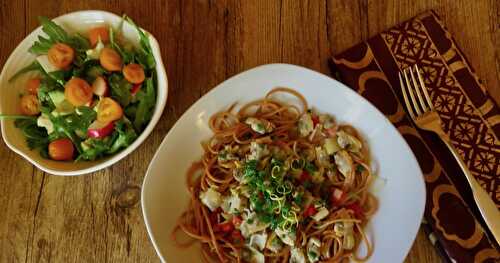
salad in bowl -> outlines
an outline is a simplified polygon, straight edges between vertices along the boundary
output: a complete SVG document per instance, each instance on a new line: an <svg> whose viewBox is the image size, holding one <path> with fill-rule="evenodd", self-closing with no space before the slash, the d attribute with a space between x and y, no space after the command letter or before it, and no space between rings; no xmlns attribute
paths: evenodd
<svg viewBox="0 0 500 263"><path fill-rule="evenodd" d="M148 127L158 109L158 94L159 86L156 55L152 47L149 34L141 29L128 16L124 16L116 26L104 23L97 23L81 31L73 33L68 32L59 24L45 17L39 17L41 29L45 35L39 35L27 51L34 56L33 62L7 77L9 83L16 83L15 88L18 94L18 111L14 114L1 114L0 119L14 119L14 125L22 134L29 149L38 153L40 157L51 161L77 163L98 161L105 159L131 146ZM136 30L139 40L135 44L125 37L122 29L124 24ZM160 94L163 106L167 94ZM159 76L166 81L167 76ZM160 116L156 116L155 124Z"/></svg>

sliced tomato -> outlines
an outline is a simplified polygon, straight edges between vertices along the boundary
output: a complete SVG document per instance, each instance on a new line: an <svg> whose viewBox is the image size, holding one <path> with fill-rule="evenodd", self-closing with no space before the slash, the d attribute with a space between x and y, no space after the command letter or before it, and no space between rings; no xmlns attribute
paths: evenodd
<svg viewBox="0 0 500 263"><path fill-rule="evenodd" d="M47 54L49 62L54 66L60 69L63 69L68 67L73 62L75 55L73 48L66 44L62 43L55 43L49 50Z"/></svg>
<svg viewBox="0 0 500 263"><path fill-rule="evenodd" d="M32 94L28 94L21 97L20 108L22 113L26 115L36 115L40 113L40 105L37 96Z"/></svg>
<svg viewBox="0 0 500 263"><path fill-rule="evenodd" d="M145 73L143 68L140 64L132 63L123 67L122 72L126 80L134 84L138 84L143 82L145 78Z"/></svg>
<svg viewBox="0 0 500 263"><path fill-rule="evenodd" d="M94 81L92 84L93 93L101 97L110 95L109 94L109 90L108 85L105 78L101 76L98 76Z"/></svg>
<svg viewBox="0 0 500 263"><path fill-rule="evenodd" d="M48 149L49 155L51 159L59 161L65 161L72 160L73 158L74 148L73 144L71 140L67 138L62 138L53 141L49 144Z"/></svg>
<svg viewBox="0 0 500 263"><path fill-rule="evenodd" d="M41 81L41 79L37 77L36 77L28 80L26 84L26 89L30 94L37 95L38 93L38 89L40 85Z"/></svg>
<svg viewBox="0 0 500 263"><path fill-rule="evenodd" d="M98 105L97 108L97 120L104 123L108 123L119 119L122 118L123 114L123 110L119 103L108 97L105 97L100 100Z"/></svg>
<svg viewBox="0 0 500 263"><path fill-rule="evenodd" d="M89 37L90 43L92 47L95 47L98 42L99 38L103 44L105 44L109 42L109 35L108 28L105 26L99 26L97 27L91 28L89 31Z"/></svg>
<svg viewBox="0 0 500 263"><path fill-rule="evenodd" d="M87 136L91 138L102 138L107 136L113 132L114 128L114 122L105 123L99 122L101 121L96 120L88 127L87 132Z"/></svg>
<svg viewBox="0 0 500 263"><path fill-rule="evenodd" d="M64 90L65 97L72 105L77 106L82 106L92 101L93 92L92 91L92 87L83 79L76 77L71 78L65 85L65 92Z"/></svg>
<svg viewBox="0 0 500 263"><path fill-rule="evenodd" d="M305 218L306 217L309 217L315 215L317 213L317 209L315 208L313 204L310 205L305 209L303 214Z"/></svg>
<svg viewBox="0 0 500 263"><path fill-rule="evenodd" d="M122 68L122 64L123 62L121 57L120 54L113 49L112 48L104 47L101 52L99 59L101 64L103 68L109 71L120 71Z"/></svg>

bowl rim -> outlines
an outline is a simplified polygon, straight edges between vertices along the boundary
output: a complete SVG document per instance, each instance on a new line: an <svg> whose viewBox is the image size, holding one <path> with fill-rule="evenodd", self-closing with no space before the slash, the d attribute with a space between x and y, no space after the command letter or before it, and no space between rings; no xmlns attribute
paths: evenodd
<svg viewBox="0 0 500 263"><path fill-rule="evenodd" d="M409 154L410 161L416 164L416 173L420 175L418 180L420 183L415 187L419 187L422 194L422 200L419 202L421 210L418 216L418 222L422 222L424 215L425 205L427 198L427 190L426 190L424 177L419 163L413 151L407 142L397 129L378 108L364 97L358 94L346 85L343 83L329 76L311 69L297 65L285 63L271 63L269 64L264 64L247 69L228 78L216 85L210 90L202 96L185 111L177 120L165 136L158 147L149 164L141 187L141 208L145 225L150 241L155 249L155 252L162 262L167 262L162 254L153 234L151 224L148 219L145 196L146 194L148 179L152 176L150 172L152 170L153 162L160 154L160 149L164 147L173 130L179 125L181 119L192 111L200 102L203 98L213 93L224 83L232 79L238 78L241 75L257 70L261 70L265 68L280 67L286 67L298 69L315 73L328 78L338 83L344 88L350 92L353 93L372 108L375 112L377 114L383 117L387 124L395 130L397 136L401 139L402 145ZM415 241L418 235L418 231L419 227L417 227L413 236L409 238L410 244L406 251L404 252L402 259L406 258L411 250L411 246Z"/></svg>
<svg viewBox="0 0 500 263"><path fill-rule="evenodd" d="M2 137L5 143L11 150L19 155L41 170L54 175L63 176L75 176L89 174L106 168L120 161L141 145L152 132L161 117L167 102L168 96L168 77L164 66L159 43L155 37L149 32L141 27L139 28L146 32L149 38L156 64L157 76L163 75L165 79L164 87L157 78L157 86L156 103L152 118L146 127L133 143L126 148L108 157L108 159L102 162L86 168L67 171L52 169L45 166L41 163L31 158L22 150L14 146L9 140L5 128L5 119L0 120ZM99 10L82 10L73 12L66 13L50 20L56 21L70 17L86 15L102 15L100 16L122 19L118 15L107 11ZM4 65L0 74L0 80L6 78L5 74L6 70L12 63L15 58L13 55L21 51L21 43L25 42L33 35L38 35L37 31L42 31L40 25L23 38L10 54Z"/></svg>

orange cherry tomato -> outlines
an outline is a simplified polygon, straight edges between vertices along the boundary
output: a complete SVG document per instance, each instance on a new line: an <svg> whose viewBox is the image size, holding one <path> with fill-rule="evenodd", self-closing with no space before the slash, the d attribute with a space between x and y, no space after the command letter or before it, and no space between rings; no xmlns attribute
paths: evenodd
<svg viewBox="0 0 500 263"><path fill-rule="evenodd" d="M67 138L62 138L53 141L49 144L48 149L49 155L51 159L59 161L65 161L72 160L73 158L74 148L73 144L71 140Z"/></svg>
<svg viewBox="0 0 500 263"><path fill-rule="evenodd" d="M109 42L109 35L108 28L105 26L97 26L99 27L95 27L89 30L89 38L91 46L94 47L97 45L99 38L103 44L105 44Z"/></svg>
<svg viewBox="0 0 500 263"><path fill-rule="evenodd" d="M30 94L37 95L38 93L38 89L40 85L41 79L37 77L36 77L28 80L26 84L26 89Z"/></svg>
<svg viewBox="0 0 500 263"><path fill-rule="evenodd" d="M40 113L40 107L37 95L29 94L28 95L24 95L21 99L20 105L21 107L21 112L26 115L36 115Z"/></svg>
<svg viewBox="0 0 500 263"><path fill-rule="evenodd" d="M84 80L80 78L74 77L66 83L65 88L65 92L64 92L66 100L68 100L72 105L77 106L81 106L85 105L90 102L91 102L93 94L93 90L91 86Z"/></svg>
<svg viewBox="0 0 500 263"><path fill-rule="evenodd" d="M108 97L103 97L100 101L97 107L97 120L101 122L106 123L114 121L119 119L123 116L123 112L122 108L119 103Z"/></svg>
<svg viewBox="0 0 500 263"><path fill-rule="evenodd" d="M100 63L106 70L111 71L120 71L122 67L122 59L120 55L114 49L108 48L103 48L101 52L99 57Z"/></svg>
<svg viewBox="0 0 500 263"><path fill-rule="evenodd" d="M51 64L56 67L60 69L62 69L66 68L73 62L75 55L74 49L69 46L69 45L61 43L56 43L49 49L48 54L48 59Z"/></svg>
<svg viewBox="0 0 500 263"><path fill-rule="evenodd" d="M125 66L124 67L122 71L125 78L125 79L131 83L136 84L142 83L145 79L145 75L144 70L142 66L138 64L133 63Z"/></svg>

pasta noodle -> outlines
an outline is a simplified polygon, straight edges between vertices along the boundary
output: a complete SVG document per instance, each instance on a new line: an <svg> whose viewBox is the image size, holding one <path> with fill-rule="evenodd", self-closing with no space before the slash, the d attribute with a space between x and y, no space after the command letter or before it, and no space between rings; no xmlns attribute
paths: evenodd
<svg viewBox="0 0 500 263"><path fill-rule="evenodd" d="M191 197L188 207L179 219L172 233L172 239L182 248L197 242L201 243L203 262L329 262L366 261L372 253L373 248L362 228L377 210L377 199L367 190L372 178L368 148L352 126L337 124L331 116L310 109L304 97L295 90L280 87L272 90L262 99L248 103L236 111L236 104L231 105L227 110L214 114L208 122L214 134L210 139L203 143L204 154L201 160L194 163L187 173L186 184ZM276 99L278 94L296 96L299 106ZM356 250L364 242L368 252L364 255L357 255ZM182 232L191 239L181 242L179 236Z"/></svg>

